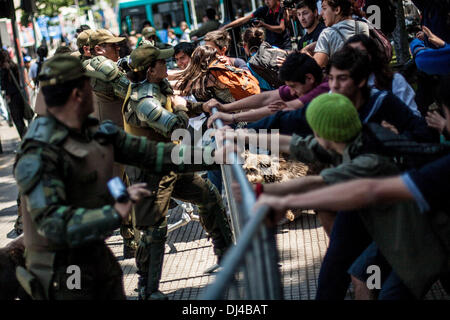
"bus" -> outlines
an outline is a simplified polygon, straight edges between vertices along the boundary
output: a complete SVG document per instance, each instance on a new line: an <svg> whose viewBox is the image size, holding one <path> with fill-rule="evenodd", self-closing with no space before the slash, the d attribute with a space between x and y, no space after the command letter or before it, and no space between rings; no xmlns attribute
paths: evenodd
<svg viewBox="0 0 450 320"><path fill-rule="evenodd" d="M119 28L121 33L129 33L133 30L137 32L141 32L142 26L145 21L149 21L158 30L163 30L163 25L167 23L169 27L175 29L175 33L180 33L179 27L180 21L186 21L189 26L191 26L190 11L188 0L121 0L118 4L118 20Z"/></svg>

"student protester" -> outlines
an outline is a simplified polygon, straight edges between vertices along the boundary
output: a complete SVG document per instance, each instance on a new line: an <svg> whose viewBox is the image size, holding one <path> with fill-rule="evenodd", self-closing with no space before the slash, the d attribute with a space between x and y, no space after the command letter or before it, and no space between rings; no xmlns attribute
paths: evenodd
<svg viewBox="0 0 450 320"><path fill-rule="evenodd" d="M272 47L269 43L265 42L265 34L263 29L253 27L245 30L241 36L242 40L241 44L248 59L246 65L251 73L256 77L259 82L260 87L262 91L267 91L276 89L280 86L281 82L278 78L278 66L272 65L274 61L280 57L284 58L287 54L286 51Z"/></svg>
<svg viewBox="0 0 450 320"><path fill-rule="evenodd" d="M374 88L378 90L389 90L410 108L413 113L418 116L422 116L414 99L415 97L415 92L414 90L400 73L396 72L394 73L384 58L384 54L380 49L373 39L363 34L359 34L351 37L347 40L345 45L367 52L369 56L373 72L368 79L368 85L370 88Z"/></svg>
<svg viewBox="0 0 450 320"><path fill-rule="evenodd" d="M220 104L216 101L210 101L204 109L213 106L217 106L220 111L212 115L208 120L209 127L217 119L221 119L226 124L234 124L238 122L254 122L278 111L280 105L283 100L283 108L300 109L311 101L315 97L325 92L329 91L328 81L324 78L321 70L314 59L303 53L295 52L288 56L280 69L279 74L280 79L286 84L278 89L256 95L228 104ZM239 108L246 111L238 113L231 113ZM252 110L246 110L251 108L256 108Z"/></svg>
<svg viewBox="0 0 450 320"><path fill-rule="evenodd" d="M177 85L182 94L186 96L192 94L195 96L198 101L207 101L212 98L218 99L224 102L231 102L235 100L229 88L212 75L210 68L208 67L215 61L227 60L220 55L216 49L210 46L199 46L194 51L192 55L190 64L188 66L178 77L179 80Z"/></svg>
<svg viewBox="0 0 450 320"><path fill-rule="evenodd" d="M399 276L416 298L421 298L439 276L447 291L449 270L447 262L450 246L448 209L450 205L447 193L450 179L450 156L447 155L418 169L414 169L400 175L381 179L360 179L296 195L292 194L282 198L262 195L255 206L268 205L278 212L282 212L285 208L293 208L327 210L351 210L360 209L365 210L366 214L359 215L366 221L366 226L372 223L371 232L387 259ZM445 113L447 130L450 130L450 77L448 76L441 81L437 94L438 100L443 107ZM403 211L391 216L391 212L384 212L385 207L397 201L413 201L420 210L421 214L409 211ZM369 207L382 209L375 215L367 215ZM395 234L396 239L391 239L389 235L389 229ZM397 250L392 250L392 243L396 244ZM278 215L274 220L278 220L282 217Z"/></svg>
<svg viewBox="0 0 450 320"><path fill-rule="evenodd" d="M316 0L303 0L296 4L297 14L297 18L305 32L305 33L299 41L298 48L301 49L317 41L322 31L322 30L326 28L324 24L320 19L318 12Z"/></svg>
<svg viewBox="0 0 450 320"><path fill-rule="evenodd" d="M288 29L286 28L284 16L284 8L282 8L279 0L264 0L265 5L259 8L251 14L237 19L222 27L219 29L223 30L240 26L249 22L253 19L257 19L253 25L255 27L261 27L266 29L266 39L268 43L281 49L289 50L292 49Z"/></svg>
<svg viewBox="0 0 450 320"><path fill-rule="evenodd" d="M347 39L356 34L364 34L369 36L369 29L368 24L362 21L357 21L352 18L353 13L354 14L362 17L362 13L354 7L353 1L349 0L322 0L322 17L327 28L322 31L315 45L311 45L303 49L306 52L313 51L313 57L322 68L326 66L328 61L333 54L343 47L344 44ZM313 46L315 50L311 50Z"/></svg>
<svg viewBox="0 0 450 320"><path fill-rule="evenodd" d="M186 69L189 64L191 60L192 53L193 53L196 47L193 43L187 42L181 42L174 47L174 57L176 61L178 67L182 70Z"/></svg>
<svg viewBox="0 0 450 320"><path fill-rule="evenodd" d="M278 146L280 152L289 153L293 159L309 164L319 162L332 167L323 170L317 175L302 177L287 182L261 185L256 190L263 190L264 194L282 199L290 194L296 194L329 185L362 177L379 177L393 175L399 172L394 161L371 150L366 145L370 136L365 135L358 113L350 100L343 95L326 93L314 99L307 108L306 119L314 134L303 138L296 135L292 136L280 136ZM350 280L347 270L353 262L367 247L371 243L371 239L360 219L358 212L337 212L330 236L329 247L323 261L320 272L316 300L344 299ZM390 208L390 212L395 212L401 210L412 210L410 203ZM251 134L242 134L240 140L244 137L251 142ZM319 218L323 224L323 216L319 215ZM264 139L263 135L258 135L260 139Z"/></svg>
<svg viewBox="0 0 450 320"><path fill-rule="evenodd" d="M187 42L181 42L174 47L174 56L176 64L178 68L176 69L168 69L168 74L167 78L169 82L174 90L178 90L177 81L178 76L179 76L181 71L185 70L191 62L191 57L196 47L195 43Z"/></svg>
<svg viewBox="0 0 450 320"><path fill-rule="evenodd" d="M209 32L205 35L204 42L205 40L205 45L213 48L217 50L218 55L223 56L227 63L237 68L249 71L249 70L245 61L239 58L233 58L227 56L227 52L230 46L231 38L227 30L217 30Z"/></svg>

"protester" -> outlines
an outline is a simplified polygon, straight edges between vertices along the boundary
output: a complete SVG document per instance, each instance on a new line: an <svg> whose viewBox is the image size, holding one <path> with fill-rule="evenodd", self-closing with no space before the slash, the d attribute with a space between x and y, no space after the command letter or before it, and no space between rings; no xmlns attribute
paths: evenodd
<svg viewBox="0 0 450 320"><path fill-rule="evenodd" d="M285 59L287 52L277 48L272 47L269 43L265 42L265 38L264 29L252 27L245 30L242 35L242 46L248 58L247 66L253 75L258 79L261 90L264 91L272 90L276 89L282 85L282 81L278 79L279 66L277 64L277 59Z"/></svg>
<svg viewBox="0 0 450 320"><path fill-rule="evenodd" d="M379 206L379 212L373 215L361 214L375 239L381 245L386 257L408 287L407 291L413 292L416 298L422 298L432 284L440 276L448 277L449 270L447 262L450 245L448 219L447 213L449 205L449 199L446 193L450 177L449 164L450 156L445 156L419 169L415 169L401 175L382 179L368 179L352 181L318 190L296 195L291 195L284 198L267 196L262 195L256 206L266 204L279 212L287 208L294 208L328 210L347 210L362 209L367 212L371 205L374 210ZM443 107L446 117L446 128L450 129L450 80L448 76L441 80L437 96L440 103ZM386 213L386 205L405 200L413 200L422 213L417 215L415 211L403 210L396 213L390 211ZM393 283L392 273L386 281L388 285Z"/></svg>
<svg viewBox="0 0 450 320"><path fill-rule="evenodd" d="M208 102L204 109L209 110L212 106L216 107L221 111L216 113L209 118L208 123L210 126L216 119L220 119L226 124L234 124L238 122L254 122L279 110L281 103L278 101L284 101L283 107L293 110L300 109L311 101L315 97L325 92L329 92L328 80L322 81L323 77L322 72L315 60L305 54L295 52L289 55L280 69L279 78L287 84L276 90L270 91L256 95L228 104L222 104L215 101ZM240 113L230 113L237 110L248 110ZM301 121L294 125L301 130ZM280 128L283 132L289 128ZM257 108L257 110L249 110L249 108Z"/></svg>
<svg viewBox="0 0 450 320"><path fill-rule="evenodd" d="M358 34L349 38L345 44L366 52L368 53L370 59L371 67L373 71L368 80L368 86L380 90L388 90L390 91L408 106L415 115L422 116L414 100L415 94L414 90L400 73L392 71L389 65L384 57L384 53L380 49L372 38L362 34Z"/></svg>
<svg viewBox="0 0 450 320"><path fill-rule="evenodd" d="M186 69L189 64L191 60L192 53L193 53L195 49L195 45L191 43L187 42L181 42L174 47L174 57L176 61L178 67L182 70Z"/></svg>
<svg viewBox="0 0 450 320"><path fill-rule="evenodd" d="M322 3L322 17L327 28L322 31L314 47L313 53L313 57L322 68L326 66L330 57L342 47L347 39L356 34L364 34L369 36L369 28L366 22L357 21L352 18L352 14L361 15L361 12L354 9L352 0L324 0Z"/></svg>
<svg viewBox="0 0 450 320"><path fill-rule="evenodd" d="M357 111L348 98L339 94L326 94L321 95L313 100L308 107L306 114L307 121L312 130L313 134L303 138L296 135L292 136L280 136L276 147L282 152L291 154L294 159L308 164L318 162L332 166L323 170L317 175L303 177L283 183L267 184L259 188L265 194L283 199L289 194L296 194L359 177L386 176L398 173L398 169L393 160L377 153L375 149L366 148L369 137L362 129L362 125ZM370 236L363 225L358 212L337 212L330 236L329 247L322 263L318 284L316 299L321 300L329 300L344 299L350 280L347 270L353 262L371 242ZM389 208L389 212L396 212L400 210L413 210L409 204L400 204L393 208ZM243 134L237 136L252 142L251 134ZM265 140L269 143L269 138L259 135L259 139ZM270 143L269 149L273 148ZM398 287L397 282L394 287Z"/></svg>
<svg viewBox="0 0 450 320"><path fill-rule="evenodd" d="M199 46L193 52L189 66L179 76L179 81L177 85L183 95L188 95L193 94L198 101L207 101L213 98L226 103L231 102L239 98L240 95L251 96L254 92L259 93L259 86L257 86L257 80L253 78L255 85L244 87L233 84L230 80L228 71L218 71L219 79L214 74L215 65L227 65L227 60L218 54L217 50L209 46ZM253 77L249 72L235 68L235 72L229 71L235 74L239 74L243 77L250 79Z"/></svg>
<svg viewBox="0 0 450 320"><path fill-rule="evenodd" d="M204 38L205 42L205 45L213 48L217 50L218 55L223 56L227 63L231 65L241 69L248 70L248 68L244 60L237 58L232 58L227 56L227 52L230 46L231 38L228 32L224 30L218 30L212 31L207 33Z"/></svg>

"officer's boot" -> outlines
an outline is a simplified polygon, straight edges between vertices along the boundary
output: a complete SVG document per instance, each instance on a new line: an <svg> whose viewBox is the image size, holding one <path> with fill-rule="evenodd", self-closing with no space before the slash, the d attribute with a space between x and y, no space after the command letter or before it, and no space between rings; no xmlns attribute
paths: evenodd
<svg viewBox="0 0 450 320"><path fill-rule="evenodd" d="M135 259L137 268L137 274L139 275L138 282L137 293L138 291L138 300L146 300L147 297L146 292L147 291L148 273L149 251L148 249L150 245L146 243L146 237L142 236L140 239L138 247L137 247Z"/></svg>
<svg viewBox="0 0 450 320"><path fill-rule="evenodd" d="M157 242L150 243L150 252L149 271L147 283L147 288L148 300L168 300L168 297L166 295L159 291L159 283L161 278L165 246L165 241L161 241Z"/></svg>
<svg viewBox="0 0 450 320"><path fill-rule="evenodd" d="M161 278L167 232L167 220L165 220L161 225L149 228L144 233L147 243L148 259L148 272L146 296L148 300L167 300L168 297L159 291L159 283Z"/></svg>
<svg viewBox="0 0 450 320"><path fill-rule="evenodd" d="M208 203L198 205L199 210L200 222L205 230L212 239L214 252L218 259L219 265L226 251L232 245L232 233L229 221L227 217L225 208L216 187L208 180L205 180L209 188Z"/></svg>

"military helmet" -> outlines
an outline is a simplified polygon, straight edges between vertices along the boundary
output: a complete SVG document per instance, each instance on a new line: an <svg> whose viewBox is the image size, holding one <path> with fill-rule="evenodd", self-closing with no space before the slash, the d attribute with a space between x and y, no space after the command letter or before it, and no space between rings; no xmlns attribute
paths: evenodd
<svg viewBox="0 0 450 320"><path fill-rule="evenodd" d="M153 36L157 35L156 34L156 29L152 27L145 27L142 31L142 33L143 37L147 38Z"/></svg>
<svg viewBox="0 0 450 320"><path fill-rule="evenodd" d="M90 29L82 31L79 35L78 35L76 43L78 48L83 48L81 47L89 45L89 38L91 34L95 32L94 30Z"/></svg>
<svg viewBox="0 0 450 320"><path fill-rule="evenodd" d="M126 38L122 37L117 37L112 34L109 30L105 29L98 29L90 35L89 40L89 44L90 48L94 48L96 46L94 45L99 45L105 43L117 43L122 41Z"/></svg>
<svg viewBox="0 0 450 320"><path fill-rule="evenodd" d="M143 44L145 45L140 46L133 50L130 55L128 63L132 71L136 72L144 70L149 66L155 61L161 59L166 59L173 56L174 52L174 48L164 49L160 49L152 45L148 44Z"/></svg>

